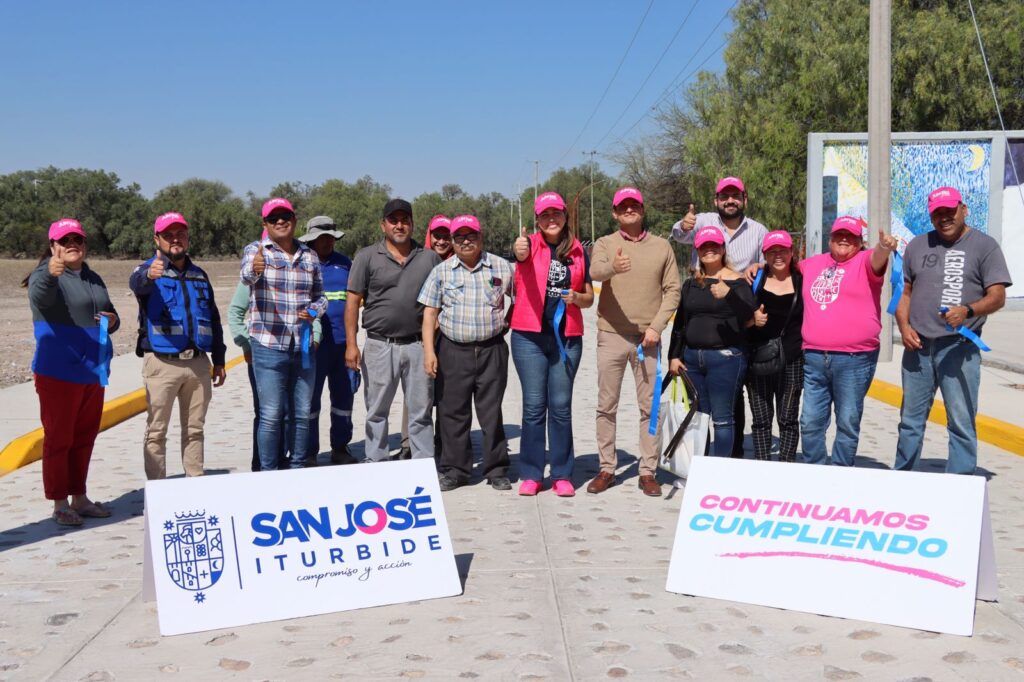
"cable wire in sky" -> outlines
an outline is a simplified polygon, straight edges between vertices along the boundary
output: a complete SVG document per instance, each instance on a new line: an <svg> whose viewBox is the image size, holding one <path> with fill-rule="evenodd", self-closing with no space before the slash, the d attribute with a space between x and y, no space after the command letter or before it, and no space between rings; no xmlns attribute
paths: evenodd
<svg viewBox="0 0 1024 682"><path fill-rule="evenodd" d="M591 122L607 95L634 43L655 0L650 1L628 45L597 103L594 107L575 139L561 156L555 163L553 167L557 168L562 161L575 147Z"/></svg>
<svg viewBox="0 0 1024 682"><path fill-rule="evenodd" d="M612 132L639 96L641 92L655 72L682 31L697 5L700 0L695 0L677 29L674 35L629 102L606 133L599 140L595 147L600 147L603 142Z"/></svg>

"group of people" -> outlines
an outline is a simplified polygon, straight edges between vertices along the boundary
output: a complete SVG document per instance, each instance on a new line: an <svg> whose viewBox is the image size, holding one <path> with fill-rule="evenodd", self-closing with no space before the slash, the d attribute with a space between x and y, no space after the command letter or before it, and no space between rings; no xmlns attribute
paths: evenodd
<svg viewBox="0 0 1024 682"><path fill-rule="evenodd" d="M825 434L834 410L837 429L831 463L854 465L863 405L878 360L882 283L898 241L880 229L877 246L865 250L865 221L847 215L834 220L828 252L800 261L791 236L746 217L748 195L741 179L726 176L715 186L715 212L689 212L672 227L671 239L693 246L690 277L682 283L671 243L645 229L645 199L636 187L619 188L611 203L618 230L597 240L589 254L569 227L565 199L553 191L535 198L536 230L520 232L509 260L485 250L484 227L474 215L431 218L424 246L413 240L413 207L403 199L390 199L381 213L382 239L348 258L334 250L343 233L328 216L315 216L297 238L297 215L289 200L274 197L262 206L263 235L243 249L239 283L229 307L229 332L246 360L254 404L252 469L260 471L316 465L323 387L329 388L331 462L351 465L353 396L362 385L366 405L365 462L388 460L389 412L401 386L408 457L436 459L440 488L448 492L469 482L474 457L470 437L473 407L482 431L481 474L495 490L511 490L510 461L502 411L510 354L523 391L518 494L531 497L544 489L545 465L556 496L574 496L573 384L583 358L584 310L597 300L597 445L600 469L586 492L599 495L617 482L616 427L623 375L631 367L639 406L638 485L645 495L660 496L657 429L650 426L664 375L685 375L714 426L710 455L743 457L744 386L751 410L754 458L771 459L773 419L779 424L779 461L794 461L802 439L802 462L827 462ZM934 230L911 240L902 256L904 289L894 312L903 341L903 402L895 467L911 470L920 457L927 414L936 390L942 390L951 432L947 472L974 473L982 324L1003 305L1010 277L996 240L965 225L968 211L958 190L943 186L927 198ZM86 496L86 476L101 412L118 318L100 277L86 266L87 240L82 226L70 217L51 224L47 253L26 280L37 342L33 366L44 432L43 480L56 523L70 526L111 512ZM135 267L128 284L138 300L139 338L148 408L143 451L147 479L166 477L166 435L174 403L180 408L182 466L188 477L204 473L204 422L214 387L224 384L226 346L210 279L188 256L189 226L184 215L172 211L155 218L153 257ZM662 371L662 334L672 324L667 371Z"/></svg>

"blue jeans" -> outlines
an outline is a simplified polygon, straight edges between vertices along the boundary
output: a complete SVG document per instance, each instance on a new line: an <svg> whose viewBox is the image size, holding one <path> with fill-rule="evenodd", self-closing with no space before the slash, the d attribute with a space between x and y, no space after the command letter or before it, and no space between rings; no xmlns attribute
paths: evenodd
<svg viewBox="0 0 1024 682"><path fill-rule="evenodd" d="M550 459L550 473L553 480L571 480L574 467L574 453L572 423L572 396L574 379L582 357L582 341L580 337L566 338L564 343L569 363L564 364L552 333L512 331L511 336L511 353L522 387L523 397L519 465L519 474L522 479L542 481L545 462L545 426L547 430L547 449Z"/></svg>
<svg viewBox="0 0 1024 682"><path fill-rule="evenodd" d="M735 405L746 373L747 359L743 350L735 347L720 349L705 349L685 348L683 358L687 375L696 389L699 397L700 411L706 412L710 409L714 433L712 456L731 457L734 441Z"/></svg>
<svg viewBox="0 0 1024 682"><path fill-rule="evenodd" d="M981 364L980 349L960 334L932 339L920 338L923 346L919 351L905 350L902 361L903 398L896 459L894 470L912 470L921 455L926 421L937 389L941 390L947 416L948 434L948 457L945 472L974 475L977 461L977 443L975 419L977 411Z"/></svg>
<svg viewBox="0 0 1024 682"><path fill-rule="evenodd" d="M802 447L802 459L804 463L825 464L827 456L825 434L830 423L833 402L835 406L837 433L832 450L832 465L854 466L865 397L875 374L879 350L852 353L812 350L804 350L804 381L802 411L800 422Z"/></svg>
<svg viewBox="0 0 1024 682"><path fill-rule="evenodd" d="M353 433L352 415L353 397L353 390L344 357L346 346L324 343L319 346L316 355L315 376L310 411L307 455L314 460L319 455L319 422L324 384L328 384L330 412L330 446L332 450L342 450L350 443Z"/></svg>
<svg viewBox="0 0 1024 682"><path fill-rule="evenodd" d="M311 356L310 368L302 369L302 354L298 351L282 351L270 349L251 339L253 365L260 405L260 418L257 438L262 471L279 469L279 457L284 439L290 439L291 443L285 443L283 450L291 452L291 468L305 468L308 439L309 413L315 376L315 355ZM285 417L289 407L294 421L294 432L287 428Z"/></svg>

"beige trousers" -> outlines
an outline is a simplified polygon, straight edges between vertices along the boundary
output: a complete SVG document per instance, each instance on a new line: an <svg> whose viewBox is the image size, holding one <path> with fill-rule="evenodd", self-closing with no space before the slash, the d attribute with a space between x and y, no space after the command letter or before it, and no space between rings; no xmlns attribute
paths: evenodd
<svg viewBox="0 0 1024 682"><path fill-rule="evenodd" d="M658 457L656 438L648 433L652 398L656 376L656 350L645 354L644 363L639 363L636 349L643 335L622 335L598 329L597 355L598 371L598 401L596 423L596 436L601 472L614 473L617 466L616 443L617 413L623 378L627 364L632 368L640 412L639 457L639 475L655 475Z"/></svg>
<svg viewBox="0 0 1024 682"><path fill-rule="evenodd" d="M189 360L162 359L148 352L144 359L143 376L147 397L147 425L144 440L144 463L147 480L166 478L166 437L174 402L178 402L180 420L182 463L186 476L203 476L204 454L204 432L205 420L212 393L211 364L205 353Z"/></svg>

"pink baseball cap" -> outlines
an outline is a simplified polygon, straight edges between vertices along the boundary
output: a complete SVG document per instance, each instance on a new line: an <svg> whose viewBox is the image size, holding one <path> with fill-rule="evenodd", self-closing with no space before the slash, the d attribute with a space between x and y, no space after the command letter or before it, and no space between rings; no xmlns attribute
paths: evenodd
<svg viewBox="0 0 1024 682"><path fill-rule="evenodd" d="M863 231L866 227L866 223L863 219L850 216L841 216L835 220L831 228L831 235L843 231L848 232L858 237L863 238Z"/></svg>
<svg viewBox="0 0 1024 682"><path fill-rule="evenodd" d="M537 196L535 203L535 215L539 215L549 208L555 208L564 211L566 210L566 204L561 195L555 192L546 192ZM455 231L453 226L452 231Z"/></svg>
<svg viewBox="0 0 1024 682"><path fill-rule="evenodd" d="M292 205L287 199L281 198L272 198L263 204L262 209L262 217L265 218L275 211L283 209L295 214L295 211Z"/></svg>
<svg viewBox="0 0 1024 682"><path fill-rule="evenodd" d="M450 230L453 234L461 228L468 228L479 233L481 230L481 226L479 220L474 215L460 215L451 220L450 226Z"/></svg>
<svg viewBox="0 0 1024 682"><path fill-rule="evenodd" d="M172 225L179 224L187 228L188 228L188 224L183 215L177 212L168 212L157 217L154 224L154 231L157 235Z"/></svg>
<svg viewBox="0 0 1024 682"><path fill-rule="evenodd" d="M446 228L451 230L452 220L443 215L436 215L429 221L428 233L440 228Z"/></svg>
<svg viewBox="0 0 1024 682"><path fill-rule="evenodd" d="M741 192L745 192L745 186L743 182L740 178L732 176L728 176L723 178L717 183L715 191L716 194L721 193L725 188L734 187Z"/></svg>
<svg viewBox="0 0 1024 682"><path fill-rule="evenodd" d="M700 248L704 243L714 243L724 245L725 241L722 231L716 227L710 226L699 229L694 238L694 244L696 248Z"/></svg>
<svg viewBox="0 0 1024 682"><path fill-rule="evenodd" d="M767 252L770 248L775 247L792 248L793 243L791 236L787 231L781 230L776 230L767 233L763 239L762 246L762 252Z"/></svg>
<svg viewBox="0 0 1024 682"><path fill-rule="evenodd" d="M956 208L962 201L961 193L956 189L952 187L941 187L932 191L928 196L928 211L929 215L939 208Z"/></svg>
<svg viewBox="0 0 1024 682"><path fill-rule="evenodd" d="M621 202L627 199L632 199L643 205L644 201L643 197L640 191L634 187L626 186L628 187L623 187L616 191L613 197L613 207L617 207Z"/></svg>
<svg viewBox="0 0 1024 682"><path fill-rule="evenodd" d="M77 234L85 238L85 232L78 221L70 218L64 218L52 223L49 228L48 235L49 240L58 240L69 234Z"/></svg>

